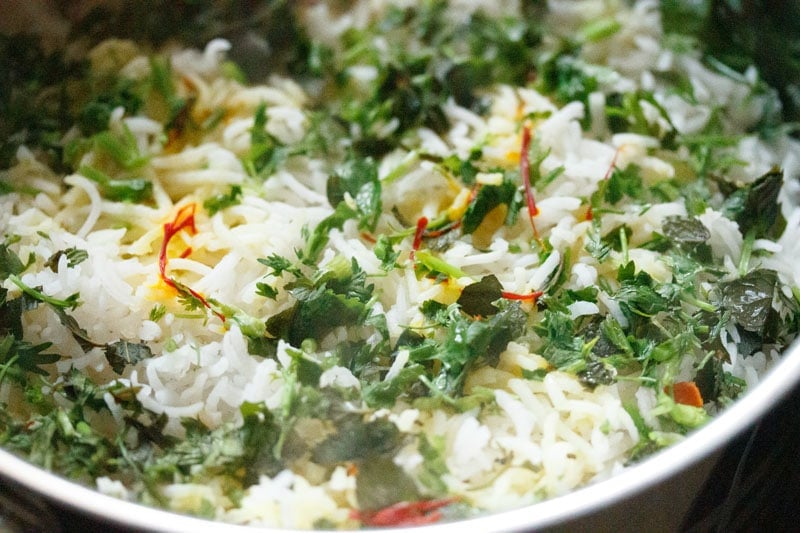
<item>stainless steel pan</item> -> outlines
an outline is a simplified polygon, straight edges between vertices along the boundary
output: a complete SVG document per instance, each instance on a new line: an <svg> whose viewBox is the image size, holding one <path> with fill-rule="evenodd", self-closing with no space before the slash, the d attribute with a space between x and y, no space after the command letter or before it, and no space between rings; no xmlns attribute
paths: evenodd
<svg viewBox="0 0 800 533"><path fill-rule="evenodd" d="M796 341L786 352L780 364L766 375L761 383L719 416L681 442L651 457L610 479L535 505L460 522L439 524L413 529L428 532L566 530L582 529L623 531L675 529L723 448L737 436L748 430L800 384L800 342ZM28 530L55 530L65 524L59 514L66 512L104 526L138 530L217 532L226 530L235 531L248 529L177 514L112 498L37 467L0 449L0 514L6 514L5 528ZM5 19L0 29L25 23L23 19ZM5 525L0 520L0 532Z"/></svg>

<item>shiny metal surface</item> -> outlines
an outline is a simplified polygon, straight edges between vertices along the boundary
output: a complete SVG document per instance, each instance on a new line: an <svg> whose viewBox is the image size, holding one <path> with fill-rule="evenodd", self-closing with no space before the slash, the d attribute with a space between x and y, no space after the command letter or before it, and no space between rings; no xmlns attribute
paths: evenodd
<svg viewBox="0 0 800 533"><path fill-rule="evenodd" d="M610 479L565 495L526 507L463 521L412 528L417 533L436 533L472 531L526 531L590 529L594 531L640 531L644 526L650 531L675 529L669 515L680 516L680 507L690 504L684 498L701 485L717 453L736 436L746 430L800 383L800 342L795 341L786 352L782 361L763 378L761 383L709 424L693 433L684 441L647 459ZM24 530L57 530L52 524L56 518L49 505L67 507L108 525L133 530L217 532L224 531L253 531L246 527L223 524L168 512L112 498L44 470L0 449L0 514L15 509L7 518L17 521ZM0 31L27 23L23 17L0 16ZM32 9L43 9L44 2L18 3ZM407 528L392 531L413 531ZM0 520L0 532L5 528ZM36 11L35 17L44 16ZM261 531L285 531L275 529Z"/></svg>
<svg viewBox="0 0 800 533"><path fill-rule="evenodd" d="M464 521L413 528L414 532L435 533L474 531L493 531L570 530L587 527L597 530L634 531L642 528L641 520L652 517L648 530L671 530L673 525L667 524L657 511L666 506L668 513L679 515L680 498L672 498L699 488L712 462L711 458L729 442L763 416L800 382L800 343L796 340L785 353L783 360L762 379L761 383L710 423L692 434L685 440L659 453L611 478L568 494L526 507ZM227 525L147 507L106 496L41 469L7 452L0 450L0 476L61 505L96 518L106 524L135 529L208 532L253 530L242 526ZM393 531L412 531L407 528Z"/></svg>

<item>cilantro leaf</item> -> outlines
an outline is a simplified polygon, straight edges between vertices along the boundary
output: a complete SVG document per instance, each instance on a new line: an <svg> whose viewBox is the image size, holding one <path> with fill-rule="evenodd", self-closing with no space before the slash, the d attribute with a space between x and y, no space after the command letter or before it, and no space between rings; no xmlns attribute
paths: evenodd
<svg viewBox="0 0 800 533"><path fill-rule="evenodd" d="M35 345L15 337L11 332L0 338L0 384L7 375L19 381L24 382L24 373L29 372L41 375L49 374L42 366L54 363L61 359L61 355L44 352L53 345L48 342Z"/></svg>
<svg viewBox="0 0 800 533"><path fill-rule="evenodd" d="M50 305L54 309L71 309L77 307L80 303L78 293L73 294L64 299L60 299L49 296L45 294L39 289L29 287L15 274L11 274L7 278L18 287L28 296L33 299Z"/></svg>
<svg viewBox="0 0 800 533"><path fill-rule="evenodd" d="M310 338L319 341L334 328L339 326L364 324L371 313L368 303L372 297L373 285L366 285L366 275L354 259L350 262L340 256L337 260L332 260L326 269L319 271L313 279L302 277L285 286L297 302L294 306L268 319L265 327L273 336L287 340L291 345L297 347L306 339Z"/></svg>
<svg viewBox="0 0 800 533"><path fill-rule="evenodd" d="M167 309L163 304L157 304L152 307L148 317L150 321L157 322L162 318L163 318L166 313Z"/></svg>
<svg viewBox="0 0 800 533"><path fill-rule="evenodd" d="M412 352L412 360L419 361L430 359L441 361L441 369L431 382L440 391L450 395L457 395L461 393L464 381L469 370L478 364L492 364L510 342L524 333L527 322L527 316L521 308L519 302L501 302L500 310L488 318L481 320L470 319L460 312L457 306L451 306L447 318L447 328L445 340L432 351Z"/></svg>
<svg viewBox="0 0 800 533"><path fill-rule="evenodd" d="M618 301L623 312L630 319L635 319L636 315L643 317L651 317L660 312L668 310L668 300L654 289L654 283L652 277L645 271L634 272L635 266L632 261L620 267L618 275L619 280L622 284L619 290L614 294L614 298Z"/></svg>
<svg viewBox="0 0 800 533"><path fill-rule="evenodd" d="M551 94L560 102L564 104L578 100L588 106L588 100L589 94L597 90L599 84L596 76L590 73L585 64L568 49L560 53L547 56L538 66L538 85L540 90L547 94Z"/></svg>
<svg viewBox="0 0 800 533"><path fill-rule="evenodd" d="M171 64L169 58L162 56L155 56L150 59L150 84L153 92L160 96L166 106L168 115L167 123L169 128L176 126L180 117L187 105L187 101L178 95L173 79Z"/></svg>
<svg viewBox="0 0 800 533"><path fill-rule="evenodd" d="M383 407L388 408L394 406L398 398L404 393L410 390L411 386L419 381L420 376L424 375L424 369L421 365L413 364L403 368L395 377L390 380L378 381L364 385L362 389L362 395L365 402L368 406L375 408L379 408Z"/></svg>
<svg viewBox="0 0 800 533"><path fill-rule="evenodd" d="M607 99L606 114L610 129L616 133L626 131L654 137L660 140L663 145L672 146L676 137L676 131L668 113L651 92L642 90L637 90L632 92L622 93L612 93ZM644 111L646 103L650 110L655 110L658 114L658 121L652 119L649 112ZM664 122L669 125L665 130L659 122Z"/></svg>
<svg viewBox="0 0 800 533"><path fill-rule="evenodd" d="M250 176L264 179L273 174L280 164L288 155L287 149L274 137L266 131L267 116L265 103L261 103L256 110L253 126L251 130L251 147L249 152L243 160L244 166Z"/></svg>
<svg viewBox="0 0 800 533"><path fill-rule="evenodd" d="M236 205L240 202L242 195L242 188L238 185L232 185L229 192L216 195L207 199L203 202L203 206L210 216L231 206Z"/></svg>
<svg viewBox="0 0 800 533"><path fill-rule="evenodd" d="M480 188L474 201L470 203L462 219L462 229L465 234L471 234L479 227L481 223L490 211L501 205L505 205L509 208L508 213L512 218L519 210L518 206L521 205L521 196L515 183L509 179L504 178L500 185L485 185Z"/></svg>
<svg viewBox="0 0 800 533"><path fill-rule="evenodd" d="M376 256L381 262L381 269L388 272L396 267L398 258L400 254L399 250L395 250L391 241L387 236L382 234L378 238L373 250Z"/></svg>
<svg viewBox="0 0 800 533"><path fill-rule="evenodd" d="M47 267L56 272L60 257L65 256L67 257L67 265L71 268L88 259L88 252L84 250L73 247L64 250L60 250L52 255L45 263Z"/></svg>
<svg viewBox="0 0 800 533"><path fill-rule="evenodd" d="M79 115L78 122L84 134L91 135L106 130L109 126L109 121L114 108L123 107L127 115L134 115L140 110L143 104L143 98L137 93L134 80L127 78L119 78L112 86L103 92L93 96L84 106Z"/></svg>
<svg viewBox="0 0 800 533"><path fill-rule="evenodd" d="M637 165L629 165L624 170L615 167L608 179L601 183L601 187L603 188L605 201L612 205L616 204L626 196L633 199L637 199L641 194L643 190L642 180Z"/></svg>
<svg viewBox="0 0 800 533"><path fill-rule="evenodd" d="M345 201L348 195L354 202L359 228L370 231L374 230L382 210L381 191L381 184L378 178L377 164L370 157L360 158L352 154L329 178L327 184L327 196L332 206L336 206Z"/></svg>
<svg viewBox="0 0 800 533"><path fill-rule="evenodd" d="M542 340L541 354L550 364L559 369L563 370L580 367L584 360L583 348L584 344L583 339L575 333L576 328L574 322L567 313L546 309L541 321L533 328Z"/></svg>
<svg viewBox="0 0 800 533"><path fill-rule="evenodd" d="M140 154L138 144L136 138L127 126L124 126L121 134L115 134L108 130L99 133L92 137L96 149L107 154L121 167L126 170L134 169L142 166L148 161L148 157Z"/></svg>
<svg viewBox="0 0 800 533"><path fill-rule="evenodd" d="M426 250L417 250L415 256L418 266L424 267L427 271L437 275L441 274L454 279L457 279L468 276L463 270L446 262L442 259Z"/></svg>
<svg viewBox="0 0 800 533"><path fill-rule="evenodd" d="M275 288L267 284L259 281L256 285L256 294L264 297L270 299L276 299L278 292Z"/></svg>
<svg viewBox="0 0 800 533"><path fill-rule="evenodd" d="M272 270L271 274L280 277L285 271L297 277L302 277L302 271L288 259L277 254L273 254L265 258L261 258L257 259L258 262L268 267Z"/></svg>
<svg viewBox="0 0 800 533"><path fill-rule="evenodd" d="M473 163L472 159L462 160L455 154L451 154L440 162L443 167L456 176L460 177L462 182L466 185L473 185L479 170Z"/></svg>
<svg viewBox="0 0 800 533"><path fill-rule="evenodd" d="M89 179L99 184L102 195L111 201L136 202L140 202L148 200L152 198L152 182L143 178L117 179L112 178L103 172L93 167L84 165L79 168L79 173Z"/></svg>
<svg viewBox="0 0 800 533"><path fill-rule="evenodd" d="M306 248L298 254L301 260L306 264L313 264L318 260L319 256L329 240L330 231L334 229L342 229L346 221L356 216L356 212L344 202L340 202L336 207L333 213L324 219L310 233L307 228L303 229L306 236Z"/></svg>

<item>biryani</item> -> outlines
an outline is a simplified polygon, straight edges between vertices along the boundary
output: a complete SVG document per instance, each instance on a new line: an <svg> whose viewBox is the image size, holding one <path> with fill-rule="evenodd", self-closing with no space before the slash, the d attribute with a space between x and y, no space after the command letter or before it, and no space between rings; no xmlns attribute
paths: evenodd
<svg viewBox="0 0 800 533"><path fill-rule="evenodd" d="M67 105L4 140L0 190L0 444L31 461L117 497L232 523L293 528L351 528L432 523L527 505L597 482L683 438L738 398L778 361L800 325L800 144L780 117L780 99L752 67L742 73L708 60L664 29L657 2L366 1L267 3L297 41L282 70L248 82L231 41L217 37L198 49L171 40L155 48L132 39L110 38L86 47L80 69L58 86L28 86L36 111L57 100Z"/></svg>

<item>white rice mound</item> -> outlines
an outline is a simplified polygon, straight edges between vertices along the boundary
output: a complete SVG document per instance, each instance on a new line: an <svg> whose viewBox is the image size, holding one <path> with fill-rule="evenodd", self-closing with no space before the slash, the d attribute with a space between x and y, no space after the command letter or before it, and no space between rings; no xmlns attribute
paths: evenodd
<svg viewBox="0 0 800 533"><path fill-rule="evenodd" d="M202 208L196 211L196 235L180 232L171 246L193 250L186 258L171 257L169 273L207 297L236 306L251 316L270 317L291 304L284 293L276 301L255 296L266 270L257 260L275 254L291 258L304 244L300 228L314 225L332 212L325 193L326 162L296 156L255 190L239 158L248 152L255 108L268 104L266 131L285 143L298 140L309 126L308 98L294 81L275 77L267 85L246 87L219 74L228 43L216 39L203 51L175 51L170 58L176 77L192 84L199 96L192 111L199 114L224 106L224 123L178 153L166 153L160 141L165 126L146 118L113 114L110 129L128 128L150 160L142 172L154 185L154 205L123 204L103 199L96 183L81 175L57 176L21 149L10 179L37 188L35 196L13 193L0 196L0 228L21 238L14 248L20 257L46 258L70 246L88 251L88 260L69 268L64 256L55 268L29 268L21 281L59 299L79 291L82 304L71 313L97 343L128 339L146 342L154 355L116 376L99 348L85 353L55 315L43 307L23 316L27 337L51 341L65 357L57 365L59 373L78 368L100 383L116 380L139 387L137 398L145 408L168 416L166 434L182 436L181 417L195 418L210 428L241 421L240 404L252 401L277 410L282 398L288 346L282 344L276 361L253 356L237 324L187 317L159 278L158 257L165 223L173 219L179 208L229 190L231 184L247 184L242 202L210 216ZM547 367L547 361L521 344L511 342L496 367L482 367L468 376L465 393L484 386L494 390L494 403L462 413L418 410L401 403L373 414L393 421L401 432L443 440L448 473L443 479L452 495L487 511L516 507L567 492L620 472L640 436L622 402L634 398L646 419L656 400L652 388L637 391L625 381L588 390L575 376L553 370L541 381L522 379L522 372ZM564 166L563 175L538 193L541 212L535 223L556 250L547 261L508 246L516 235L528 230L526 218L489 236L460 239L441 258L468 274L462 285L494 273L507 291L523 293L538 290L558 265L559 256L570 249L574 261L566 287L575 290L595 285L623 260L619 257L601 265L582 249L589 225L579 198L596 189L618 151L617 166L637 165L652 178L672 176L673 165L647 152L654 140L641 135L582 131L578 121L593 110L575 102L560 108L533 89L499 86L491 91L491 112L480 117L450 101L444 110L454 126L443 135L422 129L415 135L421 151L466 156L476 145L499 166L513 168L519 157L518 117L543 110L552 114L533 123L533 134L551 152L542 165L543 173ZM661 49L657 2L643 1L616 15L623 28L612 40L587 52L618 70L608 82L623 89L640 86L653 91L681 132L698 131L709 117L711 105L735 110L730 126L751 124L760 114L759 101L748 99L749 87L708 72L698 60ZM341 467L328 476L325 469L310 462L303 468L258 480L235 507L218 485L172 484L164 489L172 510L192 512L211 502L218 520L245 524L311 529L318 520L353 526L350 509L356 507L355 478ZM372 277L394 341L404 328L422 321L419 305L428 298L449 303L457 298L446 286L415 276L411 267ZM458 201L459 193L427 163L413 160L403 177L383 186L383 205L430 216ZM763 262L790 285L800 286L797 189L789 178L781 196L789 228L777 243L765 243L774 253ZM773 147L746 135L737 149L747 163L738 179L751 179L778 163L790 177L800 174L800 144L788 138ZM323 2L310 8L308 25L333 41L337 33L380 16L390 2L364 0L338 19L328 20ZM332 233L322 263L337 255L355 259L368 274L378 274L380 264L352 221ZM603 217L604 232L624 221L634 230L631 243L645 241L667 216L686 214L682 202ZM711 233L712 252L735 272L743 238L736 225L711 210L699 217ZM735 328L730 328L726 369L751 384L778 359L776 352L738 358ZM691 74L699 101L690 103L660 87L653 72L674 70ZM589 12L609 9L604 1L553 2L554 20L579 24ZM669 278L669 271L655 253L632 249L631 260L659 281ZM601 291L596 305L575 305L573 316L609 313L625 322L613 299ZM334 367L323 374L320 386L359 387L359 382L346 368ZM406 446L394 461L411 473L423 460L416 446ZM126 499L129 491L120 483L103 477L97 480L98 490ZM128 76L147 76L148 60L137 55L122 69ZM406 160L407 152L390 153L380 168L384 176ZM491 9L515 13L517 2L484 2ZM148 318L155 305L166 305L167 313L156 323ZM398 224L387 208L377 232ZM412 248L410 237L400 245L402 263ZM301 421L297 431L315 431ZM399 356L395 373L405 364ZM591 100L602 106L602 94Z"/></svg>

